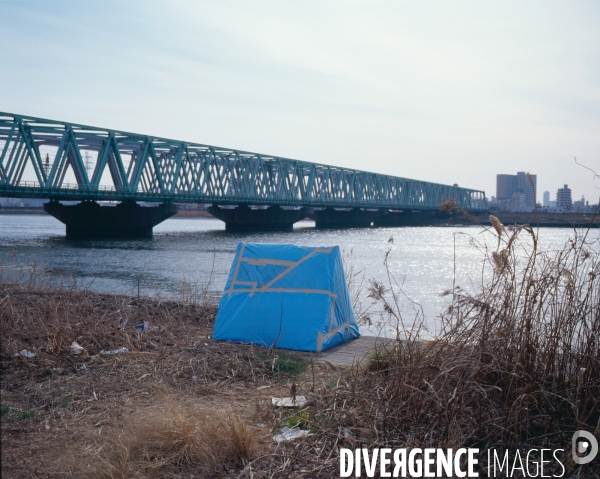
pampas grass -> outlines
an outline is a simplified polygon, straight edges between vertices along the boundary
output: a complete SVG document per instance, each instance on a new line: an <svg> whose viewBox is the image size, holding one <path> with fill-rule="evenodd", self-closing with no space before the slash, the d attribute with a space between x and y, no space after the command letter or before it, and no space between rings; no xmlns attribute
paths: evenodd
<svg viewBox="0 0 600 479"><path fill-rule="evenodd" d="M540 250L537 233L529 226L504 228L499 222L493 228L501 239L501 250L489 253L485 260L489 278L475 295L457 287L453 292L453 301L442 317L442 330L432 341L424 341L422 313L417 314L414 322L401 315L401 285L395 283L391 270L388 285L373 281L370 292L390 318L399 320L398 340L387 343L372 355L372 362L356 367L345 379L346 388L321 393L319 411L315 411L317 433L306 446L323 452L323 458L329 457L331 448L384 447L454 448L476 447L483 451L490 449L520 451L533 448L564 449L565 477L598 477L593 464L578 466L573 463L569 452L571 437L576 430L584 429L600 437L600 239L592 237L594 231L574 231L572 238L558 251ZM485 470L486 458L484 453L480 458L481 472ZM562 474L560 465L552 473L549 465L546 474Z"/></svg>

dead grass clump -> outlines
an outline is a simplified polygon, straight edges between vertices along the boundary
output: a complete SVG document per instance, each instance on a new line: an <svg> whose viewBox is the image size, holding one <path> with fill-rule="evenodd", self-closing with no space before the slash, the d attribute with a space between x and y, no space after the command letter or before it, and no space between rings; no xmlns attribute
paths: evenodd
<svg viewBox="0 0 600 479"><path fill-rule="evenodd" d="M452 199L446 199L438 205L438 207L440 211L449 212L457 208L457 204L456 200Z"/></svg>
<svg viewBox="0 0 600 479"><path fill-rule="evenodd" d="M160 335L160 341L173 343L185 334L185 330L198 326L210 327L216 314L216 306L209 304L184 304L171 301L163 301L145 297L135 298L124 296L102 294L79 289L58 289L47 286L39 289L15 283L0 283L0 326L3 338L0 348L0 356L4 365L20 367L41 372L48 372L59 367L64 368L79 364L81 360L97 354L104 350L113 350L124 347L131 351L157 350L156 342L152 339ZM75 354L71 347L74 341L83 348L83 352ZM139 330L146 325L150 327L149 331Z"/></svg>
<svg viewBox="0 0 600 479"><path fill-rule="evenodd" d="M82 473L86 477L106 478L151 476L158 473L180 473L191 469L195 472L210 473L219 465L241 465L243 461L251 459L257 447L256 439L250 432L242 419L229 410L206 409L189 401L184 402L172 397L160 399L157 405L139 410L125 421L119 438L109 443L99 444L87 449L88 465Z"/></svg>

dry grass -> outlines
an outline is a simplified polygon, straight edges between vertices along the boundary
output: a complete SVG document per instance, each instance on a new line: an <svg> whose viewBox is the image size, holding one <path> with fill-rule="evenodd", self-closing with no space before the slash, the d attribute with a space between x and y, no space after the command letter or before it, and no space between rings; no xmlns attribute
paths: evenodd
<svg viewBox="0 0 600 479"><path fill-rule="evenodd" d="M215 308L211 305L101 294L75 289L38 289L12 283L2 283L0 289L2 436L2 477L24 477L41 474L48 477L80 477L93 472L99 477L188 477L183 471L199 471L200 477L236 477L243 468L242 459L250 456L256 443L261 448L272 444L271 434L279 425L280 419L270 406L270 396L289 395L290 379L298 377L306 367L306 359L279 351L228 343L218 343L210 340ZM129 353L103 356L100 351L128 347ZM84 353L77 355L70 353L72 340L85 347ZM151 329L142 333L134 326L147 320ZM36 357L26 358L18 354L23 350L35 352ZM166 449L156 449L157 443L170 442ZM267 424L262 428L255 427L258 420ZM216 471L204 473L216 464Z"/></svg>
<svg viewBox="0 0 600 479"><path fill-rule="evenodd" d="M80 467L79 476L94 478L110 478L151 477L162 474L171 475L188 471L205 475L213 473L218 466L229 465L234 466L242 464L244 460L250 460L257 449L256 438L249 431L244 421L230 410L216 409L209 409L189 400L184 400L171 396L164 396L156 399L156 404L139 410L126 419L118 439L89 446L85 449L85 468Z"/></svg>
<svg viewBox="0 0 600 479"><path fill-rule="evenodd" d="M400 303L405 299L390 273L390 283L371 282L370 293L388 317L398 322L398 340L390 347L377 351L367 367L354 369L339 388L322 396L320 409L314 411L315 428L320 432L306 443L319 452L324 464L332 450L341 447L473 447L514 451L540 447L569 449L571 437L576 430L585 429L600 437L600 240L580 231L558 252L539 251L537 233L529 227L505 227L495 224L499 245L497 250L487 252L486 265L490 278L475 295L458 288L448 293L453 296L451 305L442 318L444 328L434 341L422 341L422 315L408 319L402 316ZM568 454L564 454L568 477L598 477L594 464L577 468ZM334 462L322 470L336 471ZM554 473L562 473L559 465ZM485 468L485 457L480 465Z"/></svg>

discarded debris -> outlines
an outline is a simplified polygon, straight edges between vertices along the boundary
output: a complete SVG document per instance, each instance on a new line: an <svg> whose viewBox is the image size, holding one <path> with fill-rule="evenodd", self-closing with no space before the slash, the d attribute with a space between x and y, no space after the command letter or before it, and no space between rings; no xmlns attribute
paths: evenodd
<svg viewBox="0 0 600 479"><path fill-rule="evenodd" d="M297 392L297 386L295 382L294 382L291 387L290 390L290 394L291 396L294 401L296 400Z"/></svg>
<svg viewBox="0 0 600 479"><path fill-rule="evenodd" d="M309 434L309 431L296 428L292 428L284 427L281 431L273 436L273 440L276 442L281 442L293 440L307 435Z"/></svg>
<svg viewBox="0 0 600 479"><path fill-rule="evenodd" d="M291 397L285 397L281 398L275 397L272 398L272 405L278 407L302 407L306 404L307 400L306 400L305 396L296 396L295 398Z"/></svg>
<svg viewBox="0 0 600 479"><path fill-rule="evenodd" d="M125 329L128 323L128 319L125 319L124 321L120 323L119 328L120 329Z"/></svg>
<svg viewBox="0 0 600 479"><path fill-rule="evenodd" d="M77 342L73 341L70 347L71 351L71 354L79 355L80 354L84 351L84 348L80 345Z"/></svg>
<svg viewBox="0 0 600 479"><path fill-rule="evenodd" d="M129 352L129 349L125 347L123 347L113 350L104 350L100 352L100 354L105 355L111 355L116 354L125 353Z"/></svg>
<svg viewBox="0 0 600 479"><path fill-rule="evenodd" d="M150 329L149 322L147 321L143 321L142 323L136 324L136 329L141 332L147 331Z"/></svg>
<svg viewBox="0 0 600 479"><path fill-rule="evenodd" d="M198 378L195 374L191 379L193 384L196 384L198 379Z"/></svg>
<svg viewBox="0 0 600 479"><path fill-rule="evenodd" d="M20 351L14 355L16 357L21 356L27 358L33 358L37 356L37 353L35 352L24 349Z"/></svg>

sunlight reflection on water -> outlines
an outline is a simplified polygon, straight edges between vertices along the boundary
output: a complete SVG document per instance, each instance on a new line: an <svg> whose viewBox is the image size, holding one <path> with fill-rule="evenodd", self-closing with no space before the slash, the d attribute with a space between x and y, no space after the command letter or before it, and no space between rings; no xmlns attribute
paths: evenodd
<svg viewBox="0 0 600 479"><path fill-rule="evenodd" d="M427 327L433 332L436 327L435 319L447 305L449 297L440 296L441 291L452 289L454 273L456 284L470 291L481 283L484 244L495 249L496 239L490 234L482 233L482 227L419 227L330 230L316 230L312 222L299 222L292 232L225 233L223 222L211 219L170 219L157 226L153 240L105 240L67 241L64 236L64 226L49 215L0 215L0 261L5 272L34 263L44 270L50 270L53 277L71 277L97 291L130 294L137 293L138 280L142 292L151 294L178 295L183 282L201 285L211 277L211 291L222 292L238 242L290 243L309 246L340 245L346 266L364 274L365 281L371 278L387 282L387 272L383 263L386 251L390 250L388 261L389 269L397 282L402 284L406 297L423 307ZM574 232L569 229L548 228L540 230L540 241L544 249L559 249ZM414 317L414 305L408 299L402 302L402 309L407 318ZM597 237L599 233L596 229L591 233ZM367 301L363 290L363 305Z"/></svg>

